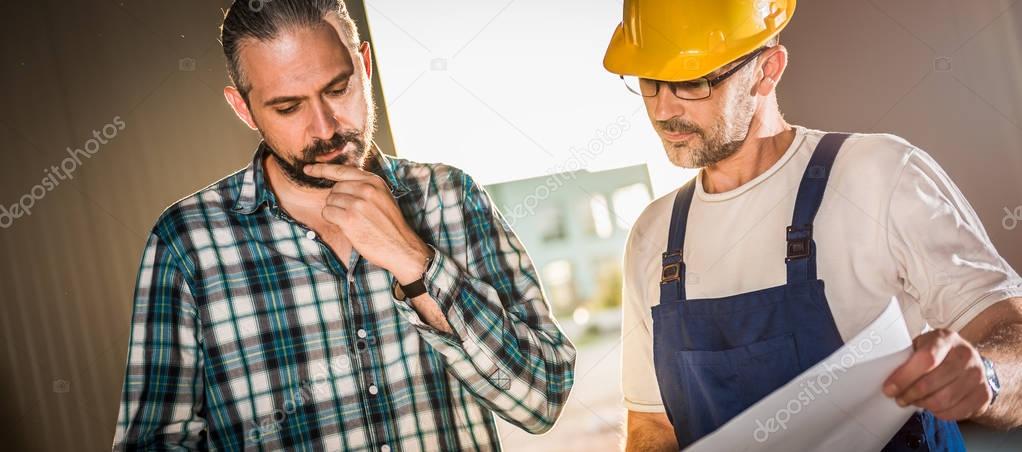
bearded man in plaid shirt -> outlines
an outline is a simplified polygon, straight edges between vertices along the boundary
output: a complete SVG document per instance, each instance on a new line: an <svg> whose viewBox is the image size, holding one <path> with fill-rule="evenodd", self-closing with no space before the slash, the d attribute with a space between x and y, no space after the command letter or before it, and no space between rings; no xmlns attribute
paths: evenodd
<svg viewBox="0 0 1022 452"><path fill-rule="evenodd" d="M474 179L454 167L385 157L372 144L374 105L370 89L370 52L340 0L276 0L254 3L240 0L226 13L221 36L232 83L224 93L237 115L263 138L249 166L173 204L156 221L144 250L135 293L126 372L113 449L340 450L498 450L500 446L493 413L533 434L549 430L562 410L572 384L575 350L553 319L527 252Z"/></svg>

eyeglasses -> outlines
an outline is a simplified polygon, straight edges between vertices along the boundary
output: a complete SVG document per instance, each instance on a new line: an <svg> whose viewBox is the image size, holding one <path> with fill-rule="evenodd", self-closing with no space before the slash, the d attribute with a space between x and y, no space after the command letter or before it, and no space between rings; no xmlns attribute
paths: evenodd
<svg viewBox="0 0 1022 452"><path fill-rule="evenodd" d="M630 76L620 76L628 90L633 93L648 98L657 97L661 85L667 85L676 98L687 100L699 100L709 98L712 93L712 88L733 75L761 54L767 48L763 47L756 50L746 56L733 68L713 78L702 77L694 80L671 82L655 80Z"/></svg>

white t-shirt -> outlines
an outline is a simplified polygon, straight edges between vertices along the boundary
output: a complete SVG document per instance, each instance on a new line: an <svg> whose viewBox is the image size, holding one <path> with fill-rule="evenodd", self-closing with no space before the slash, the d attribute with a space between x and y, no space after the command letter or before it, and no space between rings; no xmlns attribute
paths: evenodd
<svg viewBox="0 0 1022 452"><path fill-rule="evenodd" d="M950 178L929 155L899 137L886 134L856 134L849 137L837 157L814 226L818 275L824 282L827 300L843 340L854 336L884 309L892 296L898 297L911 334L916 336L928 326L959 330L987 307L1006 298L1022 296L1022 280L993 247L977 215ZM786 284L785 228L791 223L795 196L810 156L825 132L795 126L796 136L789 149L769 170L734 190L712 194L704 193L700 171L688 219L683 255L688 273L686 291L689 299L723 297ZM661 256L665 249L676 190L650 203L631 229L624 255L622 381L625 405L631 411L664 412L653 364L651 307L659 304Z"/></svg>

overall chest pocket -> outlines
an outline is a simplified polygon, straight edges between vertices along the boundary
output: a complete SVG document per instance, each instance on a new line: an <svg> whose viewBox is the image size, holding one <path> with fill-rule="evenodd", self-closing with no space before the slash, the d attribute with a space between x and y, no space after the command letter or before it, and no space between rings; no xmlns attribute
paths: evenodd
<svg viewBox="0 0 1022 452"><path fill-rule="evenodd" d="M683 401L681 416L685 417L697 437L710 433L776 389L790 381L800 373L796 344L792 334L785 334L743 346L719 351L691 350L675 352Z"/></svg>

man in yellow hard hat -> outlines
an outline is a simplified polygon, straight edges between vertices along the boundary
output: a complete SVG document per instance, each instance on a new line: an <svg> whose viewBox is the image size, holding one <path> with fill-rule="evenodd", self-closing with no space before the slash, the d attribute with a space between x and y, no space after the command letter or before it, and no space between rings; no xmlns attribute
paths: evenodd
<svg viewBox="0 0 1022 452"><path fill-rule="evenodd" d="M1022 426L1022 278L995 250L975 213L946 173L925 152L894 135L828 133L786 123L779 110L775 89L787 66L788 52L777 40L795 12L796 0L624 0L624 20L614 33L603 64L640 97L672 163L701 170L696 178L647 206L631 231L624 258L623 319L623 389L627 413L627 450L674 450L692 444L824 358L865 327L896 296L916 349L877 389L903 406L920 409L891 437L864 437L846 450L964 450L956 421L966 419L1001 427Z"/></svg>

